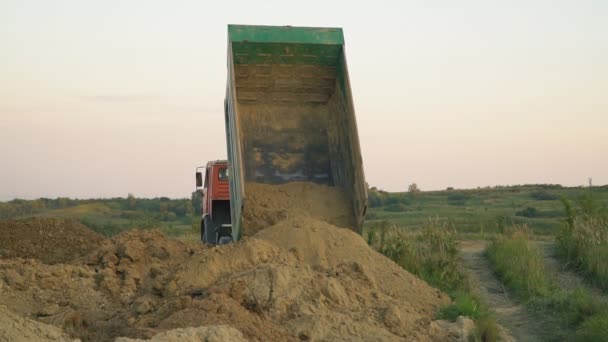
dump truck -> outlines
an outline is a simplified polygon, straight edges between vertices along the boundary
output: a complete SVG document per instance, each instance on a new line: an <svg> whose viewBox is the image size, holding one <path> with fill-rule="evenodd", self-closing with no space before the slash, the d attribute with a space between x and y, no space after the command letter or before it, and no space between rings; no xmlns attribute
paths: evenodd
<svg viewBox="0 0 608 342"><path fill-rule="evenodd" d="M228 165L226 160L209 161L204 167L198 167L196 170L196 190L202 198L200 212L201 210L200 235L201 241L210 244L225 244L232 241L231 221L230 212L230 197L228 177ZM203 180L201 169L205 169L205 175Z"/></svg>
<svg viewBox="0 0 608 342"><path fill-rule="evenodd" d="M228 25L227 82L225 104L225 118L230 196L231 240L239 240L242 235L243 212L247 205L247 183L282 184L290 182L311 182L340 188L346 194L352 208L352 229L360 233L367 208L367 192L345 52L343 32L341 28L315 28L311 27Z"/></svg>

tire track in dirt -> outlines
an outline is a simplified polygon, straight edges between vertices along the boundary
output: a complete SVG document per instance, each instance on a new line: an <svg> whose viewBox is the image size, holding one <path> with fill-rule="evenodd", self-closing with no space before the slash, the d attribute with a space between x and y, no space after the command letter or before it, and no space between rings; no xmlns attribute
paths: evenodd
<svg viewBox="0 0 608 342"><path fill-rule="evenodd" d="M546 241L537 241L536 243L543 255L547 271L551 274L552 278L556 281L558 286L563 290L570 291L581 289L588 293L595 301L605 306L608 306L608 295L601 290L585 281L580 275L568 268L566 263L559 259L557 255L557 247L554 242Z"/></svg>
<svg viewBox="0 0 608 342"><path fill-rule="evenodd" d="M472 241L468 240L460 242L460 249L463 265L478 293L491 310L495 313L496 320L506 331L503 335L503 340L508 341L535 342L544 340L538 332L542 331L542 327L535 324L536 322L529 314L525 306L518 303L512 299L503 285L495 275L489 262L483 254L486 247L486 241Z"/></svg>

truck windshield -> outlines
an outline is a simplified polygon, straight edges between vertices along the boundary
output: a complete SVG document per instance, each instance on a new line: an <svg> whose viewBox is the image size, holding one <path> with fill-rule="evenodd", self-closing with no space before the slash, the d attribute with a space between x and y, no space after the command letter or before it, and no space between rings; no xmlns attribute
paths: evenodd
<svg viewBox="0 0 608 342"><path fill-rule="evenodd" d="M227 181L228 179L228 169L226 168L220 168L218 174L218 179L221 181Z"/></svg>

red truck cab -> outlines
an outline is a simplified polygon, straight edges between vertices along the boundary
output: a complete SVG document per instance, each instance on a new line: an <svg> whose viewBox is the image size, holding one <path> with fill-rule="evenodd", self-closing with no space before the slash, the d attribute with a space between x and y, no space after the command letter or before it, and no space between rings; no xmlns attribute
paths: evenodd
<svg viewBox="0 0 608 342"><path fill-rule="evenodd" d="M206 166L197 168L196 173L196 182L197 190L202 196L201 215L201 240L206 243L211 244L224 244L232 241L232 232L230 210L230 199L228 165L226 160L217 160L215 161L209 161ZM203 182L202 172L198 171L205 167L205 176Z"/></svg>

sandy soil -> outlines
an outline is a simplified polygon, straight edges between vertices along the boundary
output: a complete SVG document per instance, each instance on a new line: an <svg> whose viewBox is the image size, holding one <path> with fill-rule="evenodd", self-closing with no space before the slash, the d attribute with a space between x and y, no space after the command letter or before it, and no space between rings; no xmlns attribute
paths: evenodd
<svg viewBox="0 0 608 342"><path fill-rule="evenodd" d="M321 221L327 222L335 226L346 228L350 228L354 226L351 202L345 193L337 188L305 182L294 182L281 185L272 185L250 182L245 185L247 197L243 217L244 235L251 236L261 230L287 219L294 217L311 217Z"/></svg>
<svg viewBox="0 0 608 342"><path fill-rule="evenodd" d="M369 247L360 235L332 224L333 218L341 219L341 209L325 210L332 202L319 204L310 199L310 205L299 205L296 210L286 209L289 215L275 222L267 222L266 218L282 217L280 213L259 215L253 211L251 218L261 217L257 233L233 244L209 248L199 243L189 243L167 238L157 231L129 231L106 240L81 227L66 229L56 220L38 219L36 225L60 228L27 230L28 235L17 231L28 225L28 221L2 222L2 233L12 237L10 246L28 245L29 241L43 240L50 232L56 241L75 241L83 240L87 250L56 245L58 256L39 252L33 244L16 255L8 254L0 258L0 305L4 305L11 311L0 311L0 322L14 321L13 316L29 323L44 323L35 328L35 339L43 341L66 335L86 341L111 341L119 337L172 341L186 339L272 341L306 340L311 341L464 341L472 323L464 318L454 323L433 320L439 308L449 303L448 296L415 277ZM11 324L0 325L6 334L19 333ZM288 187L281 196L295 197ZM259 207L267 211L268 205Z"/></svg>
<svg viewBox="0 0 608 342"><path fill-rule="evenodd" d="M93 250L106 239L78 222L69 220L49 218L31 218L23 220L12 220L0 221L0 258L23 257L37 259L47 264L66 263Z"/></svg>

